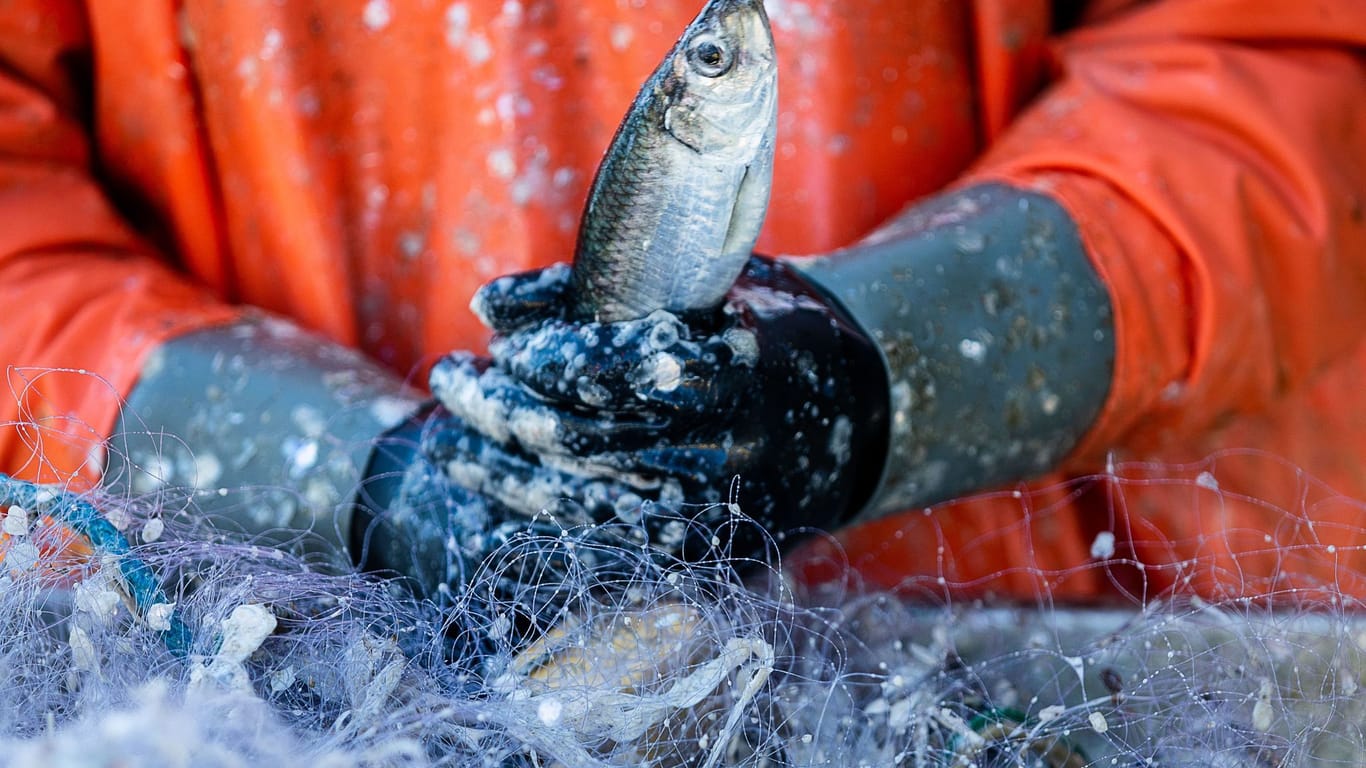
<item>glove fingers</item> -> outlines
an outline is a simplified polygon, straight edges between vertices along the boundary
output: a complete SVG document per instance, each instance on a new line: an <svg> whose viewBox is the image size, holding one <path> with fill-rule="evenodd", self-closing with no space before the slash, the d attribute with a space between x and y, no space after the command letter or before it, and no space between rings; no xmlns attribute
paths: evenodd
<svg viewBox="0 0 1366 768"><path fill-rule="evenodd" d="M433 436L424 437L424 451L479 458L478 467L456 468L472 477L496 479L502 474L516 487L543 480L549 487L574 485L568 478L609 480L646 495L661 488L661 477L703 487L725 483L727 448L718 442L699 442L680 436L666 441L667 421L646 422L613 413L612 418L594 417L558 409L540 400L495 367L480 370L480 360L467 353L455 353L440 361L432 372L432 390L451 414ZM538 476L546 471L558 477L553 481ZM507 504L504 492L493 496ZM490 490L479 484L481 493Z"/></svg>
<svg viewBox="0 0 1366 768"><path fill-rule="evenodd" d="M542 457L546 463L570 473L612 477L633 488L654 492L672 483L677 488L670 493L687 492L686 498L664 498L665 502L680 502L697 503L709 501L727 481L726 451L717 445L679 444L629 451L613 451L594 454L579 458L559 456Z"/></svg>
<svg viewBox="0 0 1366 768"><path fill-rule="evenodd" d="M496 337L490 345L490 353L497 366L542 396L561 402L580 404L592 407L629 407L634 399L628 387L617 385L611 390L600 388L623 381L638 359L633 347L616 347L612 326L594 323L578 324L552 320L520 333Z"/></svg>
<svg viewBox="0 0 1366 768"><path fill-rule="evenodd" d="M440 430L424 439L424 451L453 484L492 499L513 511L530 517L544 511L565 515L564 525L581 525L618 516L620 510L638 509L644 497L650 495L652 488L631 486L605 468L597 475L584 471L577 473L543 463L536 457L523 454L493 440L453 417ZM580 470L590 469L586 464Z"/></svg>
<svg viewBox="0 0 1366 768"><path fill-rule="evenodd" d="M669 425L668 419L637 413L619 413L607 411L577 411L540 397L497 367L480 368L483 361L467 353L455 353L439 361L432 371L431 386L433 393L452 414L498 443L514 443L530 453L581 456L657 444Z"/></svg>
<svg viewBox="0 0 1366 768"><path fill-rule="evenodd" d="M681 343L670 349L654 352L641 358L627 375L627 385L631 387L638 401L657 411L685 416L704 416L713 421L732 412L753 380L753 368L734 361L734 350L718 337L711 337L701 344Z"/></svg>
<svg viewBox="0 0 1366 768"><path fill-rule="evenodd" d="M556 264L545 268L500 277L482 286L471 300L471 308L485 326L498 334L509 334L540 320L563 317L568 303L566 298L570 285L570 270L567 264Z"/></svg>
<svg viewBox="0 0 1366 768"><path fill-rule="evenodd" d="M705 487L725 485L727 451L719 445L704 445L694 444L647 449L631 454L639 473L645 475L660 475L675 478ZM689 499L696 502L704 499Z"/></svg>
<svg viewBox="0 0 1366 768"><path fill-rule="evenodd" d="M495 441L454 416L447 416L421 439L423 453L451 484L510 511L509 523L518 515L532 522L542 511L554 515L552 522L564 529L588 526L610 520L645 524L647 538L666 551L677 552L693 539L706 551L714 531L710 523L693 531L694 512L678 516L690 504L723 500L730 485L726 451L721 446L696 443L634 451L603 452L581 458L559 455L532 456Z"/></svg>
<svg viewBox="0 0 1366 768"><path fill-rule="evenodd" d="M752 375L754 337L740 330L696 342L687 339L687 328L671 315L660 313L643 320L611 324L550 322L531 331L495 339L490 349L496 364L545 398L591 409L715 415L729 410Z"/></svg>

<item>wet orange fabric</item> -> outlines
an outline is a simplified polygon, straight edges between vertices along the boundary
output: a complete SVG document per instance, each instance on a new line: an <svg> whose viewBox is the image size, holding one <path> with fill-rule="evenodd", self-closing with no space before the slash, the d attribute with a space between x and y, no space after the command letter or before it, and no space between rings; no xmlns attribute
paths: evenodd
<svg viewBox="0 0 1366 768"><path fill-rule="evenodd" d="M11 310L0 332L0 353L12 392L1 403L0 470L70 474L90 464L145 356L162 338L234 317L240 303L276 310L413 376L445 350L482 346L486 336L465 307L474 288L494 275L568 258L591 172L634 91L699 5L699 1L550 3L545 0L144 1L135 5L0 0L0 301ZM1366 371L1366 241L1363 229L1366 8L1355 0L1167 0L1143 4L1098 2L1081 30L1047 41L1049 4L1040 0L850 0L830 3L770 1L782 78L774 202L759 246L769 252L822 252L856 240L908 203L957 180L1004 179L1052 190L1075 214L1115 297L1120 360L1107 411L1068 473L1095 472L1108 454L1183 462L1232 446L1277 452L1344 491L1366 498L1366 411L1359 382ZM944 516L945 555L915 516L894 517L844 535L848 553L884 582L936 571L935 558L952 560L955 578L970 582L1025 557L1070 573L1070 594L1093 595L1112 588L1099 569L1076 570L1112 511L1088 498L1058 501L1026 553L1019 500L966 502ZM1186 557L1147 539L1203 542L1212 518L1135 503L1145 525L1130 526L1146 558ZM1258 498L1279 498L1289 481L1274 473L1228 468Z"/></svg>

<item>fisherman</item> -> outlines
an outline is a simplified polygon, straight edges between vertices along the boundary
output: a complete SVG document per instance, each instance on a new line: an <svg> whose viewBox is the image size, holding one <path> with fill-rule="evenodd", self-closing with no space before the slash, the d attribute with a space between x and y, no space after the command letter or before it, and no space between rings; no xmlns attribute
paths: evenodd
<svg viewBox="0 0 1366 768"><path fill-rule="evenodd" d="M470 503L520 520L497 489L544 506L570 498L593 515L626 514L633 504L732 501L776 536L806 526L841 531L841 551L874 582L893 585L917 578L1014 597L1098 598L1118 587L1228 593L1274 577L1284 586L1363 571L1361 506L1333 505L1301 470L1349 497L1366 499L1366 8L1355 0L1244 0L771 3L780 86L771 201L758 252L815 255L752 261L716 313L622 320L576 313L563 268L493 282L469 312L476 288L498 277L569 260L593 172L629 99L701 4L358 0L326 4L15 2L1 11L0 296L13 310L0 332L10 394L0 406L0 470L48 482L104 481L140 493L188 488L197 507L251 533L305 531L376 566L405 570L402 552L446 531ZM1218 471L1194 484L1105 483L1058 485L1133 461L1196 462L1216 454ZM497 333L492 362L456 354L439 364L442 405L421 391L431 365L453 351L482 348ZM544 344L619 336L644 341L629 349Z"/></svg>

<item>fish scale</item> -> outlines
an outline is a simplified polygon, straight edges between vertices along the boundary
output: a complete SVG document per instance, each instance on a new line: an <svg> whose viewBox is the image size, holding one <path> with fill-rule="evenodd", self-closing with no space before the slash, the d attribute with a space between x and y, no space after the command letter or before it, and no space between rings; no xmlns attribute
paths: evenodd
<svg viewBox="0 0 1366 768"><path fill-rule="evenodd" d="M617 131L596 174L581 221L572 274L574 310L579 318L616 322L639 318L661 309L677 312L709 309L719 304L749 258L766 212L771 184L777 97L777 71L771 31L761 0L710 0L639 91Z"/></svg>

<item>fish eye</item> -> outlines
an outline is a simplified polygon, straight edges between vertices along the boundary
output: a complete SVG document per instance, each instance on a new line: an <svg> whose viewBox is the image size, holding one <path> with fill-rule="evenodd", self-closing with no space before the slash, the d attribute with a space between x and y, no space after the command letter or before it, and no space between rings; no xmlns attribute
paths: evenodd
<svg viewBox="0 0 1366 768"><path fill-rule="evenodd" d="M688 58L694 70L705 77L714 78L722 75L729 71L733 63L733 58L729 49L724 42L712 35L699 35L690 43L688 51Z"/></svg>

